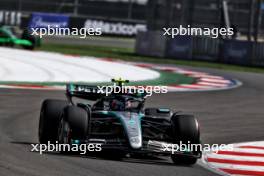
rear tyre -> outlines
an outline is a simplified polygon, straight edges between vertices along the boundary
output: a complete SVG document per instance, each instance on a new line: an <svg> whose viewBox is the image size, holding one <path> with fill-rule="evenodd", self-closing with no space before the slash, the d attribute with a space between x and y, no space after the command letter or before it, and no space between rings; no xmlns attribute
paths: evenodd
<svg viewBox="0 0 264 176"><path fill-rule="evenodd" d="M172 135L174 139L174 144L179 144L181 140L182 144L185 144L195 144L199 144L200 142L200 135L199 126L197 120L194 116L190 115L178 115L174 114L172 117L171 121L172 127ZM197 162L197 158L192 156L175 154L172 154L171 157L172 160L175 164L180 165L178 164L185 165L192 165L196 163ZM192 151L194 155L198 155L201 151Z"/></svg>
<svg viewBox="0 0 264 176"><path fill-rule="evenodd" d="M68 103L69 102L62 100L58 100L48 99L43 101L40 114L39 127L39 134L38 132L39 138L39 142L42 143L48 143L49 140L51 143L55 143L57 139L58 128L61 114L63 111L64 107L66 107Z"/></svg>

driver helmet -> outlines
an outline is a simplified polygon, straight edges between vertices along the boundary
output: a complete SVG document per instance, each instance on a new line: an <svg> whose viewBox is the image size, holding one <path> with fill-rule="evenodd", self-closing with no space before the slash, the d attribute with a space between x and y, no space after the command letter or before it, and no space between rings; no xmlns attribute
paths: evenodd
<svg viewBox="0 0 264 176"><path fill-rule="evenodd" d="M115 111L119 111L124 110L124 103L121 101L114 99L116 100L112 100L112 102L110 104L110 109Z"/></svg>

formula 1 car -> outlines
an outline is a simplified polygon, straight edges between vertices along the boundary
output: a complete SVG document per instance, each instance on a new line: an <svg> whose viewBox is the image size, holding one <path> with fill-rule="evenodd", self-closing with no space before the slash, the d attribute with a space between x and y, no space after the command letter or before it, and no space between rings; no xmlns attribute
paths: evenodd
<svg viewBox="0 0 264 176"><path fill-rule="evenodd" d="M144 108L146 96L145 92L140 92L111 93L107 97L103 91L98 91L98 86L67 84L66 95L69 101L63 100L47 99L43 102L40 114L39 127L39 141L44 144L50 142L64 144L79 144L100 143L103 151L110 153L113 151L120 151L115 153L115 157L120 154L120 158L124 156L143 155L164 155L171 156L172 161L176 164L192 165L196 163L197 159L201 157L201 150L176 150L172 152L173 144L200 144L200 135L198 122L193 116L170 111L172 110L165 108ZM122 88L125 84L119 80L112 80Z"/></svg>
<svg viewBox="0 0 264 176"><path fill-rule="evenodd" d="M24 30L20 38L18 32L15 32L15 27L9 26L0 26L0 46L7 46L12 47L16 45L21 46L25 49L32 50L36 47L40 46L40 38L36 36L30 34L30 31L26 30Z"/></svg>

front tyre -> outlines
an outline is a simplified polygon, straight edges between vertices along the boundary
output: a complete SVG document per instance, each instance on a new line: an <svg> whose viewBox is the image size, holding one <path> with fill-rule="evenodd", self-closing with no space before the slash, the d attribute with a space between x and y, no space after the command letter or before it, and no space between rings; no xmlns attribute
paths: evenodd
<svg viewBox="0 0 264 176"><path fill-rule="evenodd" d="M75 144L79 144L87 138L89 126L90 113L89 108L85 109L77 106L68 106L64 109L63 113L59 126L58 135L59 143L62 144L67 144L72 145L77 141L79 141ZM61 153L66 154L71 154L69 153L76 154L80 154L80 151L61 151ZM74 142L72 141L75 140Z"/></svg>
<svg viewBox="0 0 264 176"><path fill-rule="evenodd" d="M39 142L45 144L43 143L48 143L49 140L51 143L55 143L57 139L58 128L60 120L60 117L63 111L64 107L66 107L68 103L67 101L61 100L48 99L43 101L40 114L39 125L39 132L38 134L39 138Z"/></svg>
<svg viewBox="0 0 264 176"><path fill-rule="evenodd" d="M180 115L174 114L171 119L172 135L175 144L180 144L178 143L182 142L182 144L200 144L200 134L198 122L196 118L193 117L195 116L189 115ZM192 165L196 163L197 161L197 157L191 156L194 155L199 155L201 151L191 151L192 155L188 155L172 154L171 157L172 161L176 164L187 165Z"/></svg>
<svg viewBox="0 0 264 176"><path fill-rule="evenodd" d="M77 140L84 140L87 138L89 127L90 114L90 110L89 108L85 109L77 106L68 106L64 109L63 113L62 118L60 122L60 126L58 135L60 140L59 142L62 143L70 143L70 142L72 139Z"/></svg>

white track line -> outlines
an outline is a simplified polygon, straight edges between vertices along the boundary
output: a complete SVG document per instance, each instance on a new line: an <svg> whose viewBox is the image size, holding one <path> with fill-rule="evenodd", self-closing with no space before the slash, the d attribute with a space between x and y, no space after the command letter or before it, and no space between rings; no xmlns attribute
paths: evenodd
<svg viewBox="0 0 264 176"><path fill-rule="evenodd" d="M229 80L218 79L212 78L206 78L202 77L200 80L202 81L214 83L221 83L226 84L227 82L227 84L232 82Z"/></svg>
<svg viewBox="0 0 264 176"><path fill-rule="evenodd" d="M159 73L155 71L145 68L138 67L121 63L109 62L98 59L91 57L82 57L66 56L58 53L36 52L27 51L23 50L6 48L0 47L0 60L1 64L0 79L2 81L11 81L34 82L50 81L55 82L109 82L111 78L121 77L127 79L134 81L155 79L159 77ZM6 75L3 67L8 69L10 73Z"/></svg>

